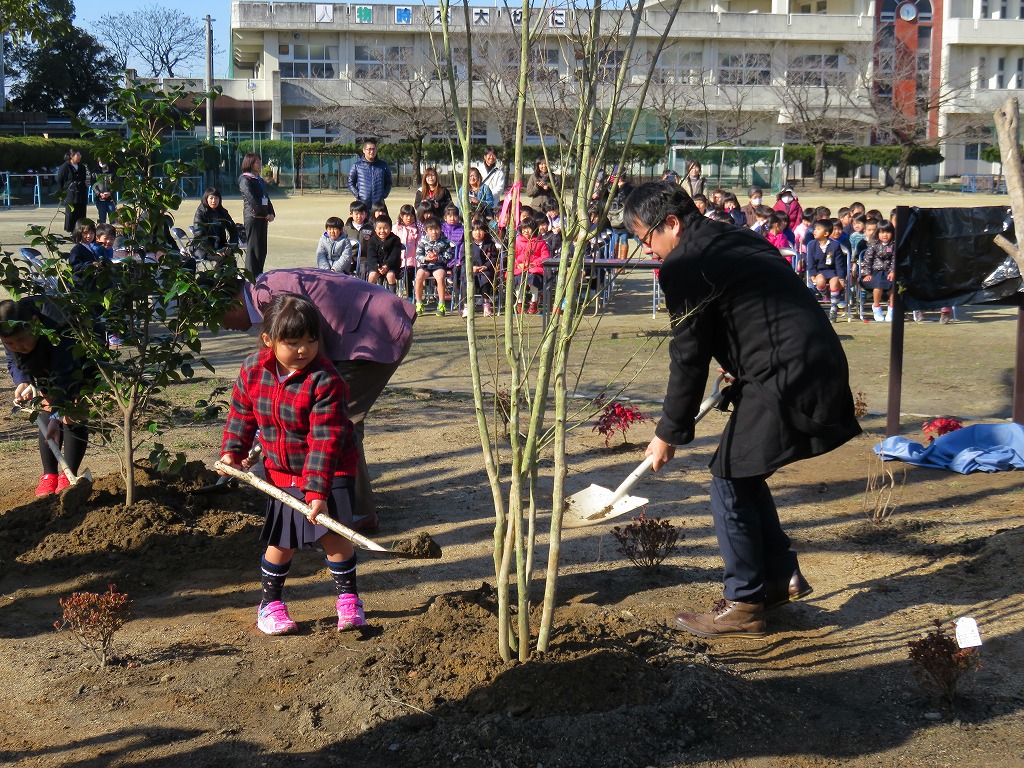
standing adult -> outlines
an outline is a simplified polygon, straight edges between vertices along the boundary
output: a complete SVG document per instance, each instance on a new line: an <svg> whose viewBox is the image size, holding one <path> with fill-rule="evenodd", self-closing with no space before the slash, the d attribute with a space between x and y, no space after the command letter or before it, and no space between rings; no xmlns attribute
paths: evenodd
<svg viewBox="0 0 1024 768"><path fill-rule="evenodd" d="M261 175L262 162L258 154L251 152L243 157L239 187L243 201L243 225L246 237L246 269L256 277L263 272L267 256L268 244L268 224L275 220L275 211L267 192L265 183Z"/></svg>
<svg viewBox="0 0 1024 768"><path fill-rule="evenodd" d="M674 618L677 627L700 636L760 637L766 634L765 611L811 592L781 524L766 480L781 466L833 450L861 432L854 413L847 360L838 338L815 300L776 249L752 231L702 217L684 191L673 184L659 182L641 185L626 201L625 219L647 254L664 259L658 278L673 321L669 381L661 418L647 450L656 472L674 456L675 446L694 439L694 420L704 391L712 359L736 378L728 392L734 410L711 462L711 511L724 565L724 596L707 614L681 613Z"/></svg>
<svg viewBox="0 0 1024 768"><path fill-rule="evenodd" d="M88 170L82 160L82 152L78 149L72 149L65 157L65 161L58 170L56 177L56 182L65 207L65 231L69 233L73 232L76 222L85 217L88 197Z"/></svg>
<svg viewBox="0 0 1024 768"><path fill-rule="evenodd" d="M784 186L777 195L777 199L773 209L786 214L788 218L790 231L794 231L800 223L803 213L801 205L792 188L788 186Z"/></svg>
<svg viewBox="0 0 1024 768"><path fill-rule="evenodd" d="M487 147L484 151L483 159L484 165L482 172L483 182L490 190L495 204L501 202L505 187L506 180L504 171L498 163L497 153L493 147Z"/></svg>
<svg viewBox="0 0 1024 768"><path fill-rule="evenodd" d="M687 167L687 172L680 183L683 190L692 198L698 195L706 195L707 180L702 174L702 166L700 162L694 160L689 163Z"/></svg>
<svg viewBox="0 0 1024 768"><path fill-rule="evenodd" d="M368 211L374 203L384 202L389 195L392 188L392 173L389 164L377 156L377 142L373 139L368 139L363 143L362 152L362 158L356 161L351 168L348 179L348 188L352 195L366 206Z"/></svg>
<svg viewBox="0 0 1024 768"><path fill-rule="evenodd" d="M262 322L262 311L274 296L289 293L309 298L317 307L323 319L321 345L322 351L335 365L349 387L348 415L356 429L359 457L355 489L354 528L368 532L377 529L378 519L363 448L365 421L369 411L408 352L412 339L412 326L416 316L413 305L384 288L348 275L312 268L270 270L251 283L244 283L239 293L239 303L224 316L222 326L231 330L247 330Z"/></svg>
<svg viewBox="0 0 1024 768"><path fill-rule="evenodd" d="M416 191L414 203L418 216L421 209L421 203L429 206L431 215L439 220L443 218L444 209L453 202L450 191L440 184L438 173L434 167L429 167L424 170L421 188Z"/></svg>
<svg viewBox="0 0 1024 768"><path fill-rule="evenodd" d="M763 190L757 186L751 186L748 191L748 203L741 209L745 218L745 226L751 228L756 224L757 220L756 210L762 204L763 198Z"/></svg>
<svg viewBox="0 0 1024 768"><path fill-rule="evenodd" d="M93 186L93 194L98 216L97 221L101 224L106 223L108 219L114 212L116 208L115 194L111 184L113 173L109 165L103 160L98 160L98 169Z"/></svg>
<svg viewBox="0 0 1024 768"><path fill-rule="evenodd" d="M536 159L534 170L527 181L525 192L522 198L522 203L531 207L536 211L543 211L545 202L556 199L553 189L553 180L549 171L546 158L542 155Z"/></svg>

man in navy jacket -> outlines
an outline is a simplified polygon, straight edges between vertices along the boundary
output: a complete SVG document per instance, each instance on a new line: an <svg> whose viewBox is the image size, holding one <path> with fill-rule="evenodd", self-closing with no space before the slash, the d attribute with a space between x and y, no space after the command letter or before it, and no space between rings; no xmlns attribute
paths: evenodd
<svg viewBox="0 0 1024 768"><path fill-rule="evenodd" d="M363 158L355 162L350 171L348 179L348 188L352 195L358 200L364 203L368 211L374 203L384 202L389 195L392 188L392 174L389 165L377 156L377 144L375 140L369 139L364 142L362 150Z"/></svg>

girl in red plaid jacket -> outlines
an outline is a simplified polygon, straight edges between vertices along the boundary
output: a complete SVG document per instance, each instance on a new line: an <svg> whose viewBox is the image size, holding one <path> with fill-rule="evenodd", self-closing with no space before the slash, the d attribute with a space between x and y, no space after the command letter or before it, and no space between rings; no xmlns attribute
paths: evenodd
<svg viewBox="0 0 1024 768"><path fill-rule="evenodd" d="M290 634L298 629L281 597L294 550L321 544L338 591L337 607L339 631L366 626L363 607L356 590L356 555L351 542L313 521L321 513L351 527L355 477L358 457L352 424L347 415L348 387L329 360L320 351L320 315L310 300L290 293L276 296L264 310L261 337L263 348L246 359L233 389L232 403L223 438L221 462L246 467L246 457L259 429L268 481L310 506L308 518L277 499L270 499L260 540L268 545L262 561L262 601L259 608L257 627L268 635Z"/></svg>

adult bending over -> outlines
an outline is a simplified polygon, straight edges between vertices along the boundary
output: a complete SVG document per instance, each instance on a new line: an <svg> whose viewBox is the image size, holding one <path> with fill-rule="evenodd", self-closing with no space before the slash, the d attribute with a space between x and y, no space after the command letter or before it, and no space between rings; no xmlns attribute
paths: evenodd
<svg viewBox="0 0 1024 768"><path fill-rule="evenodd" d="M781 523L766 479L781 466L833 450L861 432L854 413L847 360L838 338L814 298L774 247L752 231L703 218L685 192L673 183L657 182L639 186L627 199L623 219L641 241L645 253L663 259L659 279L673 323L669 379L662 416L647 450L656 472L673 457L676 446L694 439L694 419L703 395L712 359L736 377L728 395L734 410L711 462L711 511L724 565L724 597L707 614L681 613L674 620L678 627L698 636L760 637L766 634L765 610L811 593Z"/></svg>
<svg viewBox="0 0 1024 768"><path fill-rule="evenodd" d="M266 187L261 175L262 162L258 154L251 152L243 157L239 187L243 201L243 224L247 242L245 266L252 274L257 276L263 272L267 256L268 223L275 220L275 211L267 193Z"/></svg>
<svg viewBox="0 0 1024 768"><path fill-rule="evenodd" d="M412 339L412 327L415 317L413 306L384 288L345 274L312 268L272 270L261 275L253 283L245 282L239 292L239 302L223 318L223 327L232 330L247 330L261 323L263 310L275 296L288 293L306 297L315 304L323 320L322 351L335 365L349 387L348 415L356 430L359 460L355 489L354 527L368 532L376 529L378 521L362 443L366 416L408 352Z"/></svg>

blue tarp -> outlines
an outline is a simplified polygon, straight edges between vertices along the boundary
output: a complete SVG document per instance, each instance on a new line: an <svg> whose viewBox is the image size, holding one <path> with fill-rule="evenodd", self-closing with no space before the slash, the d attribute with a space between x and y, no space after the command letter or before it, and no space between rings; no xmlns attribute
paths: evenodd
<svg viewBox="0 0 1024 768"><path fill-rule="evenodd" d="M938 437L926 446L899 436L890 437L874 447L875 453L885 460L898 460L918 466L950 470L963 474L969 474L978 471L991 472L1013 469L1024 469L1024 426L1018 424L982 425L969 426Z"/></svg>

